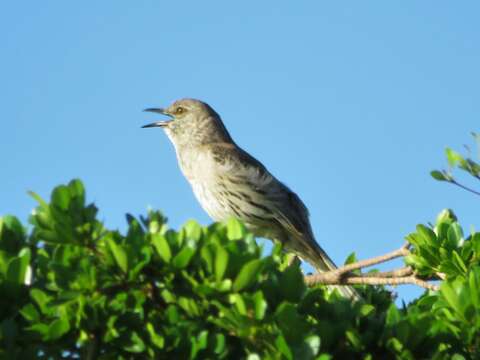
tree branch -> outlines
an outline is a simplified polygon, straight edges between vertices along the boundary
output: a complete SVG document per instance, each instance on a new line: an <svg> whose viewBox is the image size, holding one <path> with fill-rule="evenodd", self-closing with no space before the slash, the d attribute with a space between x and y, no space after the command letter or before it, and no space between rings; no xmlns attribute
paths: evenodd
<svg viewBox="0 0 480 360"><path fill-rule="evenodd" d="M318 274L306 276L305 279L307 285L314 285L318 284L329 285L394 285L411 284L435 291L439 290L439 286L430 283L413 275L408 276L392 277L359 276L353 275L348 275L343 277L339 280L326 276L321 275L329 275L329 273L321 273L323 274Z"/></svg>
<svg viewBox="0 0 480 360"><path fill-rule="evenodd" d="M385 278L402 277L407 276L413 274L413 270L411 267L407 266L408 267L404 267L397 269L389 271L381 272L366 273L361 275L361 277L366 277Z"/></svg>
<svg viewBox="0 0 480 360"><path fill-rule="evenodd" d="M368 267L389 261L396 258L400 257L404 257L410 253L409 248L411 244L407 243L405 245L398 249L389 253L376 257L368 259L363 260L340 267L327 273L334 273L339 275L351 272L352 271Z"/></svg>
<svg viewBox="0 0 480 360"><path fill-rule="evenodd" d="M412 284L435 291L439 290L439 286L427 281L436 279L424 279L417 277L412 268L408 266L389 271L363 274L353 274L352 271L361 269L389 261L396 258L403 257L410 254L409 245L408 241L404 246L396 250L386 254L369 259L363 260L343 266L331 271L304 276L305 281L307 285L314 285L318 284L331 285L391 285Z"/></svg>

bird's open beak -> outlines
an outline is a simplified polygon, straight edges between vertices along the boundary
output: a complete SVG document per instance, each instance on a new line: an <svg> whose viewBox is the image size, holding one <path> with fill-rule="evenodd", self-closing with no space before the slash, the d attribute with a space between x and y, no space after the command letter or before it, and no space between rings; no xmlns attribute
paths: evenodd
<svg viewBox="0 0 480 360"><path fill-rule="evenodd" d="M168 125L172 120L167 120L165 121L160 121L149 124L142 126L142 128L159 127L164 127ZM157 113L171 117L172 117L170 114L166 113L164 109L160 108L148 108L143 110L143 111L148 112L152 112Z"/></svg>

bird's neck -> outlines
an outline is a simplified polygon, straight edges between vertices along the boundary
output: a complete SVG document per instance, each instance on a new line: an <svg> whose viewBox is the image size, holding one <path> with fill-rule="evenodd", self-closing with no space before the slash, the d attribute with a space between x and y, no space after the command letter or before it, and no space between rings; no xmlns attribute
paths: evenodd
<svg viewBox="0 0 480 360"><path fill-rule="evenodd" d="M207 117L196 123L195 126L182 128L180 131L186 132L181 134L177 133L169 135L177 148L181 149L194 148L214 143L233 143L233 140L227 130L222 121L218 118Z"/></svg>

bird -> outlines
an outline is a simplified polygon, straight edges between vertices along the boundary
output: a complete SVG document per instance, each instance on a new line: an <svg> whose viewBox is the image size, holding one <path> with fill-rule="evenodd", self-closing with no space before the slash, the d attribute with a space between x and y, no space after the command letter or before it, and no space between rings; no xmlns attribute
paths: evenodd
<svg viewBox="0 0 480 360"><path fill-rule="evenodd" d="M312 265L320 272L330 271L337 268L335 264L315 240L309 218L309 211L298 195L280 181L258 160L237 145L231 136L218 113L208 104L197 99L185 98L176 101L166 108L148 108L143 111L156 113L167 116L168 120L159 121L142 126L144 128L159 127L163 129L174 147L180 169L190 184L199 203L214 221L224 221L234 217L242 221L254 235L282 243L285 249L292 252ZM359 298L357 292L351 286L335 286L342 296L355 300Z"/></svg>

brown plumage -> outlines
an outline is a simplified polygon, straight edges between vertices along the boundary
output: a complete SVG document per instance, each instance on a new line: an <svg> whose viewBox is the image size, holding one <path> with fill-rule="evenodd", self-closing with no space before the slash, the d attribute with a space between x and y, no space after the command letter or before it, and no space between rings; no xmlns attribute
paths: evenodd
<svg viewBox="0 0 480 360"><path fill-rule="evenodd" d="M337 267L315 240L311 227L307 208L298 196L285 185L278 180L258 161L238 146L231 137L219 116L208 104L192 99L181 99L165 109L145 109L148 111L160 113L172 117L169 121L155 122L144 127L163 127L175 148L180 168L190 184L199 202L206 212L216 221L222 221L232 217L239 218L257 236L279 241L289 250L308 261L320 272L334 269ZM338 290L346 297L357 298L355 290L347 286L339 286Z"/></svg>

